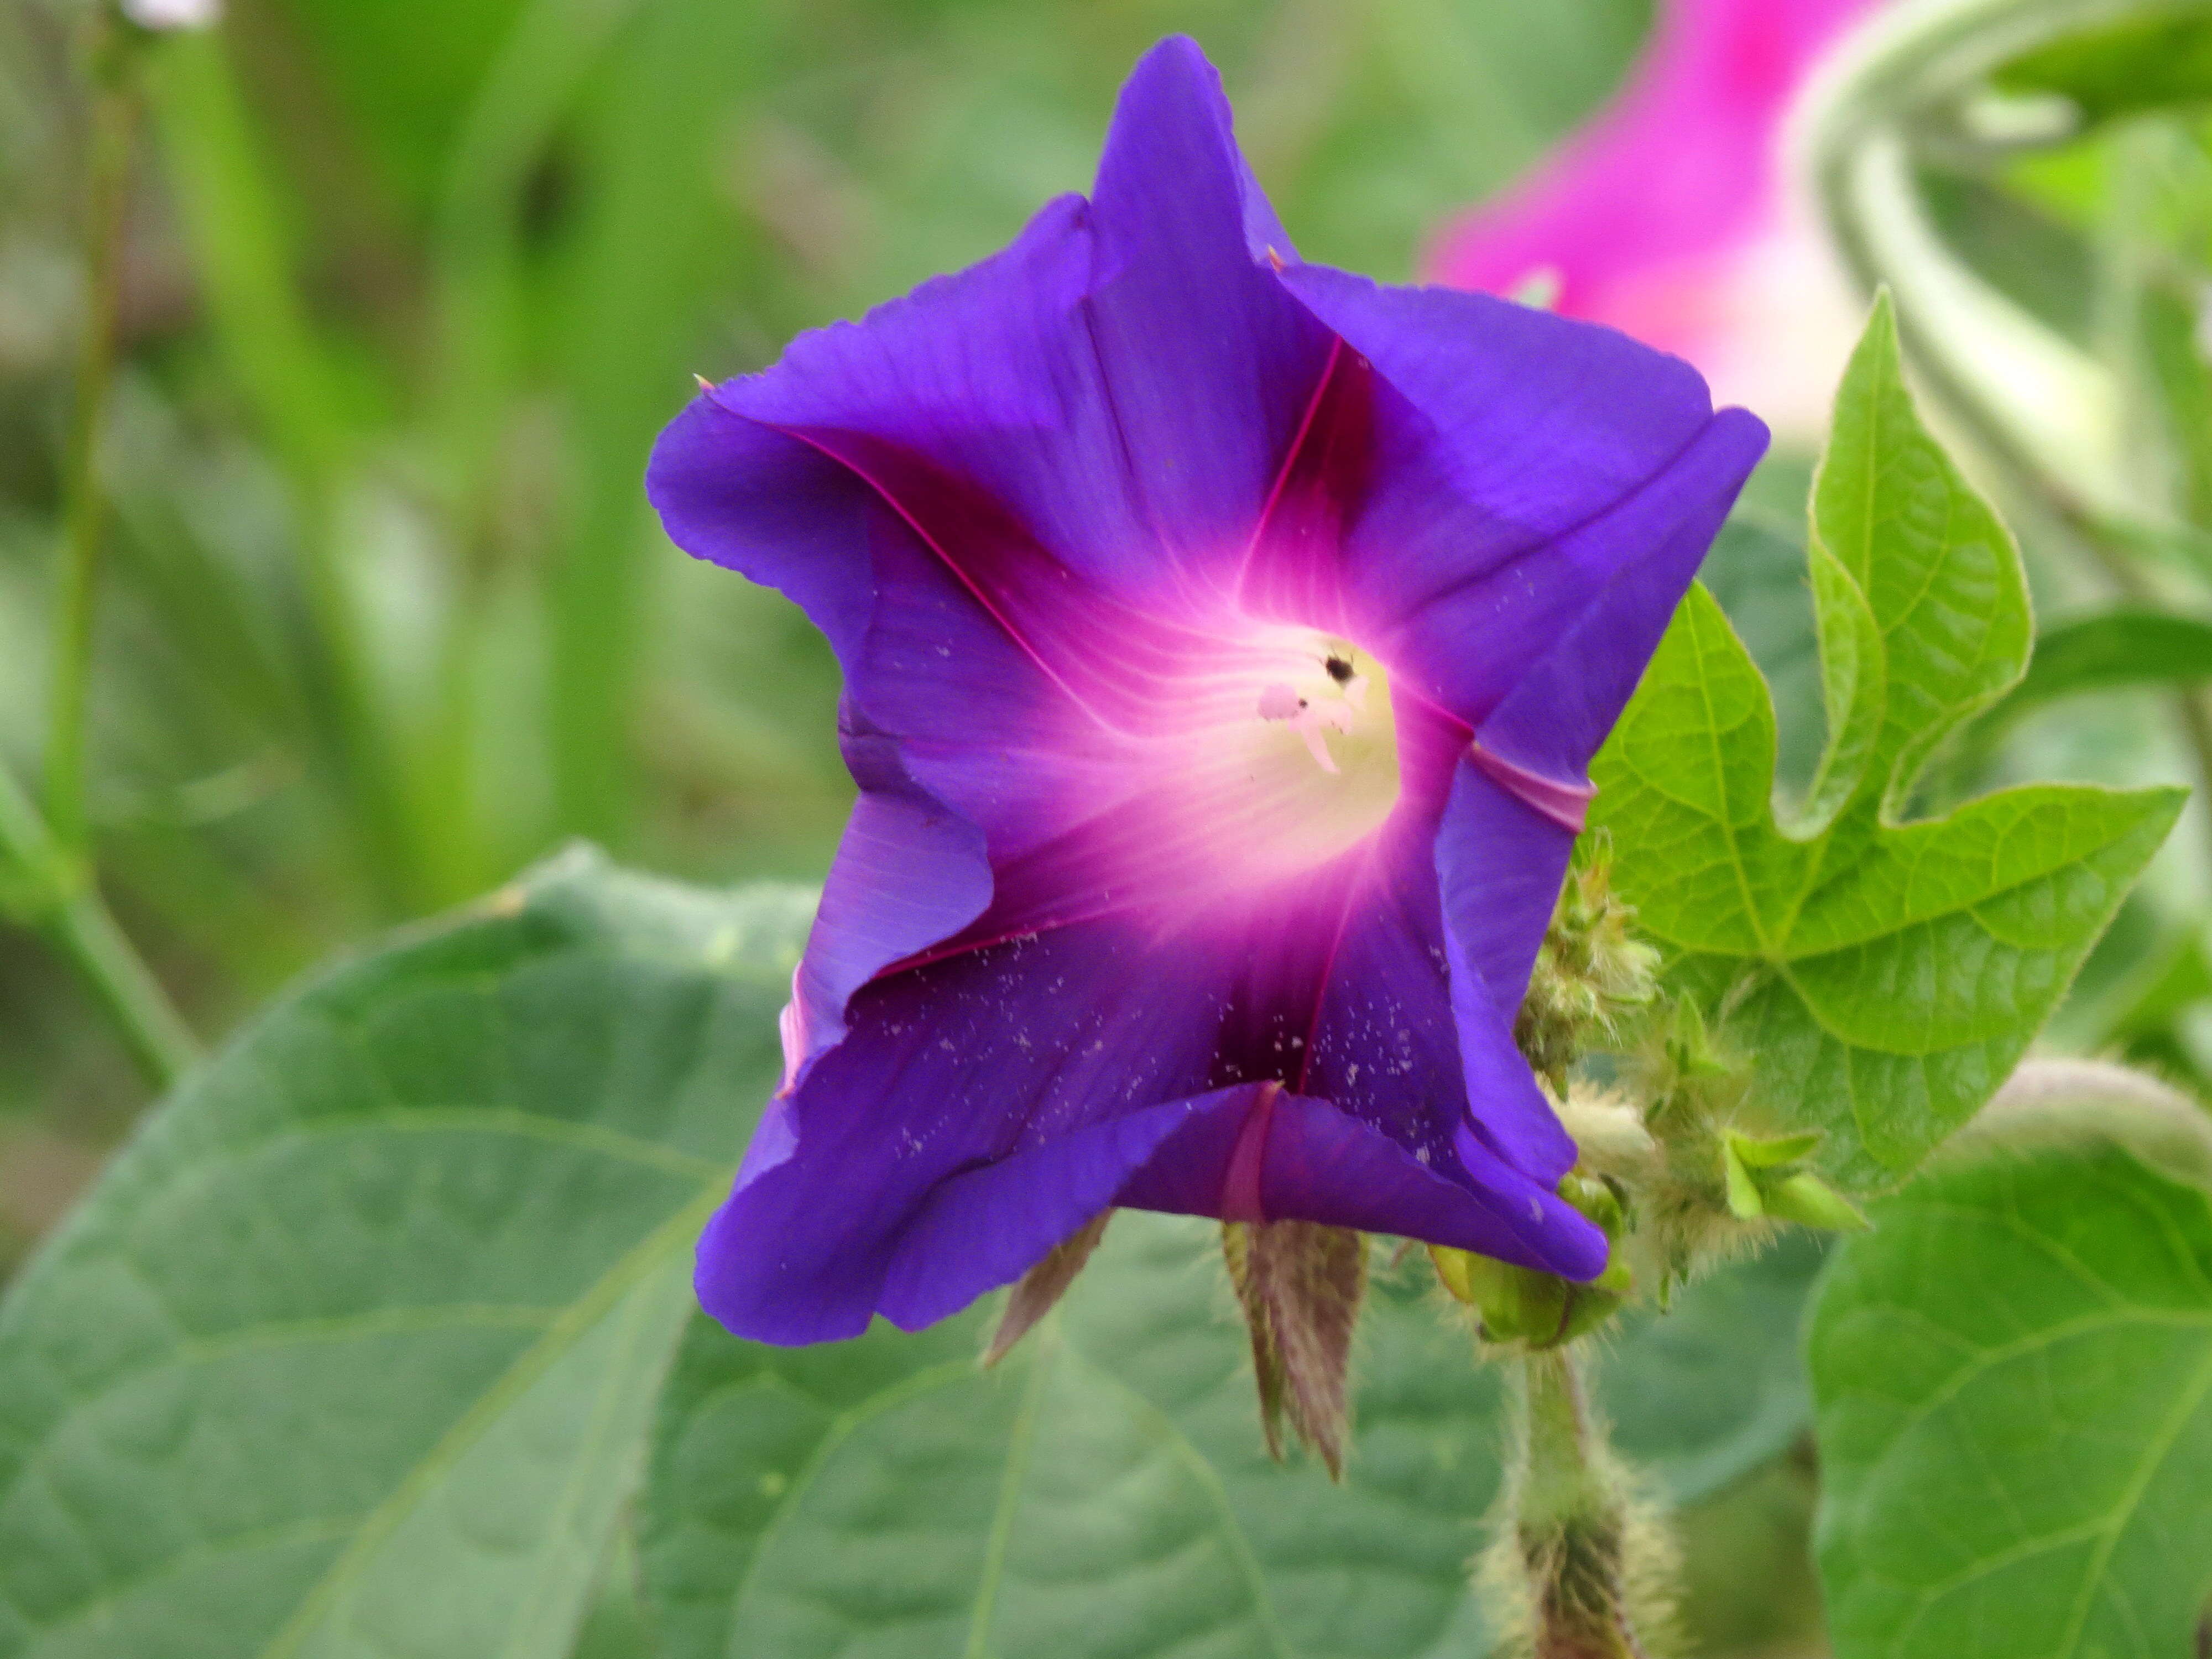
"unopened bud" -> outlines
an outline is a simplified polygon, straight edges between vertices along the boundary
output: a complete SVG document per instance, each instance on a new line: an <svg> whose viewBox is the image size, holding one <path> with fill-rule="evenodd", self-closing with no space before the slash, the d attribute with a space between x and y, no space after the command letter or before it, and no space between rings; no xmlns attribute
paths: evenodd
<svg viewBox="0 0 2212 1659"><path fill-rule="evenodd" d="M1858 1231L1869 1224L1858 1210L1813 1173L1792 1167L1814 1150L1822 1136L1816 1131L1769 1137L1754 1137L1738 1131L1723 1131L1720 1146L1728 1208L1738 1219L1750 1221L1768 1218L1826 1231Z"/></svg>
<svg viewBox="0 0 2212 1659"><path fill-rule="evenodd" d="M1620 1308L1632 1288L1631 1268L1617 1244L1626 1224L1620 1196L1607 1182L1577 1170L1561 1180L1559 1194L1601 1228L1613 1248L1604 1271L1589 1282L1575 1282L1553 1273L1443 1246L1430 1246L1432 1262L1449 1294L1476 1311L1486 1341L1521 1346L1533 1352L1555 1348L1595 1328Z"/></svg>
<svg viewBox="0 0 2212 1659"><path fill-rule="evenodd" d="M1563 1340L1572 1285L1557 1275L1444 1246L1429 1247L1440 1280L1453 1297L1476 1310L1484 1340L1498 1344L1518 1343L1534 1348L1552 1347Z"/></svg>
<svg viewBox="0 0 2212 1659"><path fill-rule="evenodd" d="M1562 1097L1567 1092L1567 1073L1584 1053L1616 1042L1628 1018L1644 1010L1656 1000L1659 953L1632 935L1632 908L1611 893L1607 851L1601 842L1567 877L1537 957L1515 1026L1515 1039L1534 1069Z"/></svg>

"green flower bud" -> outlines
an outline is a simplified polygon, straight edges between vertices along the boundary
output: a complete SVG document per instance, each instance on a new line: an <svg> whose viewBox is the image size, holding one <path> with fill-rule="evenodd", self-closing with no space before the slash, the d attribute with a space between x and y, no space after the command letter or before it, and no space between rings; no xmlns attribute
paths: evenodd
<svg viewBox="0 0 2212 1659"><path fill-rule="evenodd" d="M1620 1196L1610 1182L1577 1170L1562 1178L1559 1194L1599 1225L1613 1248L1604 1271L1592 1281L1580 1284L1551 1273L1442 1246L1430 1246L1431 1259L1447 1292L1477 1312L1485 1340L1540 1351L1557 1347L1595 1328L1619 1310L1632 1289L1632 1272L1619 1244L1626 1220Z"/></svg>
<svg viewBox="0 0 2212 1659"><path fill-rule="evenodd" d="M1586 1052L1617 1043L1628 1023L1656 1001L1659 953L1632 935L1632 908L1611 893L1608 852L1601 839L1568 876L1536 961L1515 1026L1515 1038L1531 1065L1560 1097L1566 1093L1568 1072Z"/></svg>

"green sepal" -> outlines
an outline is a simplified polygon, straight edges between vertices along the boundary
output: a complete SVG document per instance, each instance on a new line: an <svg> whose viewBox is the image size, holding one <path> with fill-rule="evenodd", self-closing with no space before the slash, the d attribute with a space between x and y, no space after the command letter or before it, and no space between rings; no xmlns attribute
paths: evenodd
<svg viewBox="0 0 2212 1659"><path fill-rule="evenodd" d="M1720 1147L1725 1182L1727 1203L1729 1212L1742 1221L1757 1220L1766 1212L1761 1194L1734 1135L1723 1134Z"/></svg>
<svg viewBox="0 0 2212 1659"><path fill-rule="evenodd" d="M1732 1129L1726 1133L1726 1139L1743 1164L1752 1170L1772 1169L1800 1162L1814 1151L1822 1137L1818 1130L1771 1137L1756 1137Z"/></svg>
<svg viewBox="0 0 2212 1659"><path fill-rule="evenodd" d="M1870 1224L1859 1209L1812 1173L1801 1171L1759 1190L1767 1215L1816 1230L1846 1232L1866 1231Z"/></svg>

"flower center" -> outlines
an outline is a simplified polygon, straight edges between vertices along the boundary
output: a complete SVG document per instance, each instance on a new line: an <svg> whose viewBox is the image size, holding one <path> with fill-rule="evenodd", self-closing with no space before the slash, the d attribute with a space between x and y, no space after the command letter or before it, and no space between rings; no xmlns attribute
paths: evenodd
<svg viewBox="0 0 2212 1659"><path fill-rule="evenodd" d="M1397 803L1401 789L1397 733L1386 672L1349 641L1310 630L1273 629L1212 675L1196 698L1200 726L1179 747L1183 799L1207 819L1207 836L1226 874L1240 881L1273 880L1321 864L1356 845L1383 823Z"/></svg>

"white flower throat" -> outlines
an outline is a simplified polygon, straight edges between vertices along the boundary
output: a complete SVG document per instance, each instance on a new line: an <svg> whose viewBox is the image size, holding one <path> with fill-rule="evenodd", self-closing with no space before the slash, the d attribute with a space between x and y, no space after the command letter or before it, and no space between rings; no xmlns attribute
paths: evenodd
<svg viewBox="0 0 2212 1659"><path fill-rule="evenodd" d="M1396 805L1401 788L1397 738L1387 672L1350 641L1308 630L1271 629L1262 651L1246 659L1242 694L1237 704L1218 703L1205 747L1212 752L1200 766L1229 787L1202 791L1216 803L1224 848L1251 874L1273 877L1315 866L1350 848L1380 827Z"/></svg>

